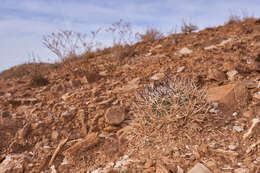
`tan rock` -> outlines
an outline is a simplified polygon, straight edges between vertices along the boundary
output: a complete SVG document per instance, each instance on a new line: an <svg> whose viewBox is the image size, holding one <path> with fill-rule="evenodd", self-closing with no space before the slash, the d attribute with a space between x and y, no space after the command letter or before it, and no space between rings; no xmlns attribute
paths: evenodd
<svg viewBox="0 0 260 173"><path fill-rule="evenodd" d="M79 141L75 144L69 148L64 152L64 154L69 161L73 162L83 154L88 150L95 145L99 143L99 139L96 133L90 133L83 139Z"/></svg>
<svg viewBox="0 0 260 173"><path fill-rule="evenodd" d="M260 100L260 91L255 93L254 93L253 97L259 100Z"/></svg>
<svg viewBox="0 0 260 173"><path fill-rule="evenodd" d="M57 140L59 135L58 131L52 131L51 137L53 140Z"/></svg>
<svg viewBox="0 0 260 173"><path fill-rule="evenodd" d="M125 117L125 109L119 106L115 106L117 107L112 107L107 110L105 116L106 122L111 125L118 125L124 121Z"/></svg>
<svg viewBox="0 0 260 173"><path fill-rule="evenodd" d="M248 91L245 86L244 84L240 83L236 84L230 84L218 87L210 88L207 92L207 99L209 102L213 102L218 101L216 102L222 103L229 107L242 106L246 105L248 101Z"/></svg>
<svg viewBox="0 0 260 173"><path fill-rule="evenodd" d="M204 50L209 50L216 49L218 48L214 45L209 45L211 46L204 47Z"/></svg>
<svg viewBox="0 0 260 173"><path fill-rule="evenodd" d="M182 55L187 55L192 53L193 51L190 49L186 47L183 48L178 52Z"/></svg>
<svg viewBox="0 0 260 173"><path fill-rule="evenodd" d="M227 72L228 79L232 81L236 78L235 77L238 73L239 72L235 70L231 70Z"/></svg>
<svg viewBox="0 0 260 173"><path fill-rule="evenodd" d="M1 162L0 167L0 173L23 173L24 171L23 161L23 156L21 155L7 155L3 161Z"/></svg>
<svg viewBox="0 0 260 173"><path fill-rule="evenodd" d="M169 173L168 169L161 163L157 163L156 166L156 173Z"/></svg>
<svg viewBox="0 0 260 173"><path fill-rule="evenodd" d="M222 81L226 80L226 76L225 73L219 70L215 69L209 69L208 74L208 79L210 79L218 81Z"/></svg>
<svg viewBox="0 0 260 173"><path fill-rule="evenodd" d="M144 168L146 169L152 167L153 163L153 160L149 159L145 162Z"/></svg>
<svg viewBox="0 0 260 173"><path fill-rule="evenodd" d="M212 173L212 171L210 171L207 167L200 163L197 163L193 168L188 171L188 173Z"/></svg>
<svg viewBox="0 0 260 173"><path fill-rule="evenodd" d="M249 173L250 172L248 168L237 168L239 169L235 169L234 172L235 173Z"/></svg>
<svg viewBox="0 0 260 173"><path fill-rule="evenodd" d="M153 80L158 80L162 79L165 75L164 73L158 73L154 75L150 78Z"/></svg>
<svg viewBox="0 0 260 173"><path fill-rule="evenodd" d="M70 81L70 85L74 88L80 87L81 85L81 81L80 80L76 80L74 79Z"/></svg>

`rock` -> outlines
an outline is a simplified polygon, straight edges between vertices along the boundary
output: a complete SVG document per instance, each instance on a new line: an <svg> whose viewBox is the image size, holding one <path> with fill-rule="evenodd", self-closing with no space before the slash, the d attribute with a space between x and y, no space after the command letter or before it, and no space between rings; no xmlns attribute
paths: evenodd
<svg viewBox="0 0 260 173"><path fill-rule="evenodd" d="M218 81L222 81L226 80L226 76L225 73L219 70L215 69L209 69L208 72L208 79L210 79Z"/></svg>
<svg viewBox="0 0 260 173"><path fill-rule="evenodd" d="M200 163L197 163L194 167L187 172L188 173L212 173L207 167Z"/></svg>
<svg viewBox="0 0 260 173"><path fill-rule="evenodd" d="M238 146L236 145L229 145L228 148L233 151L237 149Z"/></svg>
<svg viewBox="0 0 260 173"><path fill-rule="evenodd" d="M184 173L184 170L179 166L177 166L177 173Z"/></svg>
<svg viewBox="0 0 260 173"><path fill-rule="evenodd" d="M234 172L235 173L249 173L250 172L248 168L237 168L239 169L235 169Z"/></svg>
<svg viewBox="0 0 260 173"><path fill-rule="evenodd" d="M252 133L254 128L260 123L260 118L257 117L257 118L252 119L252 123L250 127L247 132L243 135L243 139L245 139L249 137Z"/></svg>
<svg viewBox="0 0 260 173"><path fill-rule="evenodd" d="M157 163L156 166L156 173L169 173L168 169L162 164L161 163Z"/></svg>
<svg viewBox="0 0 260 173"><path fill-rule="evenodd" d="M207 91L207 98L208 102L214 102L216 101L220 103L224 104L228 107L233 108L239 106L243 106L247 105L249 99L248 92L244 84L240 83L236 84L228 84L223 86L211 88Z"/></svg>
<svg viewBox="0 0 260 173"><path fill-rule="evenodd" d="M23 173L24 171L24 167L23 165L24 159L22 155L7 155L0 165L0 173Z"/></svg>
<svg viewBox="0 0 260 173"><path fill-rule="evenodd" d="M145 162L144 168L146 169L149 168L153 166L153 160L149 159Z"/></svg>
<svg viewBox="0 0 260 173"><path fill-rule="evenodd" d="M140 78L135 78L133 79L127 83L128 84L122 87L118 87L114 89L114 92L130 92L137 89L139 86L139 84Z"/></svg>
<svg viewBox="0 0 260 173"><path fill-rule="evenodd" d="M57 140L59 135L58 131L52 131L51 137L55 142Z"/></svg>
<svg viewBox="0 0 260 173"><path fill-rule="evenodd" d="M253 97L260 100L260 91L255 93L254 93Z"/></svg>
<svg viewBox="0 0 260 173"><path fill-rule="evenodd" d="M182 55L187 55L192 53L193 51L189 49L186 47L183 48L178 52Z"/></svg>
<svg viewBox="0 0 260 173"><path fill-rule="evenodd" d="M163 78L165 76L164 73L158 73L154 75L150 78L153 80L159 80Z"/></svg>
<svg viewBox="0 0 260 173"><path fill-rule="evenodd" d="M105 114L105 118L108 124L113 125L118 125L124 121L125 117L125 109L119 106L115 107L112 107L107 110Z"/></svg>
<svg viewBox="0 0 260 173"><path fill-rule="evenodd" d="M86 76L88 83L93 83L101 79L102 76L98 75L100 74L96 72L90 72L86 74Z"/></svg>
<svg viewBox="0 0 260 173"><path fill-rule="evenodd" d="M235 79L235 75L238 74L238 71L234 70L230 70L232 71L228 71L227 74L229 80L233 81Z"/></svg>
<svg viewBox="0 0 260 173"><path fill-rule="evenodd" d="M51 168L51 173L57 173L57 170L55 169L55 165L53 165L49 168Z"/></svg>
<svg viewBox="0 0 260 173"><path fill-rule="evenodd" d="M234 39L230 38L226 40L223 40L219 45L219 46L223 46L228 43L232 41Z"/></svg>
<svg viewBox="0 0 260 173"><path fill-rule="evenodd" d="M177 68L177 73L179 73L183 71L184 71L185 67L186 66L182 66Z"/></svg>
<svg viewBox="0 0 260 173"><path fill-rule="evenodd" d="M76 80L74 79L70 81L70 85L74 88L80 87L81 85L81 81L80 80Z"/></svg>
<svg viewBox="0 0 260 173"><path fill-rule="evenodd" d="M77 161L75 160L81 157L82 155L83 154L92 147L99 143L99 139L96 133L89 133L84 139L80 140L75 144L69 148L64 152L64 154L68 160L68 161L73 162Z"/></svg>
<svg viewBox="0 0 260 173"><path fill-rule="evenodd" d="M236 117L238 114L237 112L233 112L232 116Z"/></svg>
<svg viewBox="0 0 260 173"><path fill-rule="evenodd" d="M100 74L98 75L103 76L107 76L107 71L106 70L98 73Z"/></svg>
<svg viewBox="0 0 260 173"><path fill-rule="evenodd" d="M242 132L244 129L242 127L238 126L233 126L233 129L238 132Z"/></svg>
<svg viewBox="0 0 260 173"><path fill-rule="evenodd" d="M243 113L243 116L248 118L252 118L254 115L254 111L251 109Z"/></svg>
<svg viewBox="0 0 260 173"><path fill-rule="evenodd" d="M218 48L214 45L212 45L210 46L204 47L204 50L209 50L216 49Z"/></svg>

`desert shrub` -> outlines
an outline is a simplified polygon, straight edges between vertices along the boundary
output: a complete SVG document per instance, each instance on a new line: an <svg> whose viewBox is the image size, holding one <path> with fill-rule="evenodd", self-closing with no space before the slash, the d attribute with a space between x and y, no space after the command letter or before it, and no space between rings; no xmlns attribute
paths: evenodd
<svg viewBox="0 0 260 173"><path fill-rule="evenodd" d="M238 23L242 22L242 18L238 15L236 15L232 14L231 16L230 14L228 21L225 23L228 24Z"/></svg>
<svg viewBox="0 0 260 173"><path fill-rule="evenodd" d="M146 124L157 119L162 117L169 116L174 120L182 119L191 120L195 118L194 115L198 114L202 114L202 115L206 113L208 108L208 104L206 100L206 96L205 91L198 88L192 80L180 77L176 77L172 79L165 79L165 81L160 82L156 82L152 85L148 85L143 91L137 94L137 103L138 107L141 112L140 117ZM203 116L200 117L203 119Z"/></svg>
<svg viewBox="0 0 260 173"><path fill-rule="evenodd" d="M48 79L44 77L42 73L38 70L36 70L32 73L31 74L31 80L30 82L31 86L36 86L34 87L48 85L49 83ZM35 66L35 70L37 68L38 64L33 65Z"/></svg>
<svg viewBox="0 0 260 173"><path fill-rule="evenodd" d="M162 34L159 30L152 28L148 28L143 34L139 33L136 34L136 37L142 41L147 42L152 42L161 38L163 38L163 32Z"/></svg>
<svg viewBox="0 0 260 173"><path fill-rule="evenodd" d="M116 46L115 44L112 48L113 57L114 57L121 60L126 57L131 57L135 55L135 48L133 46L127 45L116 44Z"/></svg>
<svg viewBox="0 0 260 173"><path fill-rule="evenodd" d="M30 75L29 73L30 78L30 82L31 86L35 86L35 87L39 86L43 86L49 84L49 83L48 79L44 77L44 75L47 71L47 69L44 69L41 67L43 63L40 62L40 58L35 56L34 52L33 54L32 52L29 56L30 60L29 64L31 64Z"/></svg>
<svg viewBox="0 0 260 173"><path fill-rule="evenodd" d="M197 26L194 24L190 22L188 22L185 20L182 21L181 31L186 34L192 33L193 32L197 30L198 30L198 26Z"/></svg>
<svg viewBox="0 0 260 173"><path fill-rule="evenodd" d="M55 54L60 60L64 60L67 56L68 57L74 56L79 54L83 51L89 51L92 49L93 45L93 43L91 42L86 43L86 35L82 34L81 33L68 30L63 30L55 33L54 32L50 34L46 35L43 36L43 45Z"/></svg>

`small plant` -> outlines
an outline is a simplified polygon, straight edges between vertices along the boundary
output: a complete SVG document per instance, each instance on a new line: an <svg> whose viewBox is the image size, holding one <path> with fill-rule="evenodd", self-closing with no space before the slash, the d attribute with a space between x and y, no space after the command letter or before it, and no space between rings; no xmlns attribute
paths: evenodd
<svg viewBox="0 0 260 173"><path fill-rule="evenodd" d="M136 36L138 38L142 41L145 42L152 42L159 39L163 38L163 34L158 30L153 28L148 28L143 34L137 33Z"/></svg>
<svg viewBox="0 0 260 173"><path fill-rule="evenodd" d="M235 15L233 14L229 16L228 22L225 23L228 24L238 23L242 22L242 18L238 15Z"/></svg>
<svg viewBox="0 0 260 173"><path fill-rule="evenodd" d="M78 54L82 51L88 50L92 48L92 46L91 44L87 44L85 40L86 39L86 35L82 34L81 33L67 30L63 30L56 33L52 33L48 35L44 35L43 38L43 45L50 50L61 60L62 60L67 57L72 56L74 56Z"/></svg>
<svg viewBox="0 0 260 173"><path fill-rule="evenodd" d="M191 23L192 22L188 22L185 20L182 21L181 31L186 34L189 34L199 29L198 28L196 25Z"/></svg>
<svg viewBox="0 0 260 173"><path fill-rule="evenodd" d="M172 79L167 78L162 82L156 82L152 85L148 85L143 92L138 93L137 98L137 104L146 117L149 116L149 119L155 119L167 116L173 116L177 119L183 118L188 119L193 119L193 115L200 113L205 113L207 110L208 104L206 100L206 95L204 91L197 88L194 82L191 80L179 77Z"/></svg>
<svg viewBox="0 0 260 173"><path fill-rule="evenodd" d="M121 18L119 21L114 23L109 27L106 29L104 30L107 32L112 34L113 40L113 44L116 45L132 45L134 42L134 37L131 25L129 22L124 22Z"/></svg>
<svg viewBox="0 0 260 173"><path fill-rule="evenodd" d="M44 77L43 73L45 72L41 71L42 70L41 65L42 67L42 63L40 63L40 59L36 57L34 53L31 53L31 55L29 55L31 59L30 62L31 60L30 65L31 63L32 67L30 71L30 77L31 81L30 82L31 86L35 86L35 87L39 86L43 86L49 84L49 83L48 79ZM37 61L38 59L38 63Z"/></svg>

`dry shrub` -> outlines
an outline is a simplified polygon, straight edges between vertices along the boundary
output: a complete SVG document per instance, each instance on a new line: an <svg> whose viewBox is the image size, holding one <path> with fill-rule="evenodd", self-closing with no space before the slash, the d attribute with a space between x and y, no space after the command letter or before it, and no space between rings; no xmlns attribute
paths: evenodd
<svg viewBox="0 0 260 173"><path fill-rule="evenodd" d="M63 30L55 33L54 32L48 35L44 35L43 38L43 45L51 51L61 60L69 56L75 55L82 49L86 49L87 47L87 45L85 41L85 35L82 34L77 32L67 30Z"/></svg>
<svg viewBox="0 0 260 173"><path fill-rule="evenodd" d="M238 15L236 15L232 14L231 16L230 14L228 21L227 20L226 24L231 24L238 23L242 22L242 18Z"/></svg>
<svg viewBox="0 0 260 173"><path fill-rule="evenodd" d="M37 87L38 86L44 86L49 84L49 82L47 78L45 78L41 72L37 70L35 70L31 75L31 83L30 81L31 86ZM34 66L37 67L37 65Z"/></svg>
<svg viewBox="0 0 260 173"><path fill-rule="evenodd" d="M181 31L186 34L192 33L193 32L197 30L198 30L198 26L195 26L197 25L190 23L192 22L188 22L184 20L182 22Z"/></svg>
<svg viewBox="0 0 260 173"><path fill-rule="evenodd" d="M30 77L31 81L30 82L31 86L38 87L36 86L41 86L48 85L49 83L48 79L44 77L44 73L48 72L47 71L46 69L46 71L42 71L41 65L43 64L39 62L35 62L38 60L36 59L40 60L38 59L40 58L35 58L33 53L31 54L32 58L32 61L31 66L32 64L31 68L32 66L30 73Z"/></svg>
<svg viewBox="0 0 260 173"><path fill-rule="evenodd" d="M135 111L135 118L132 124L132 131L128 133L129 143L128 153L136 153L136 152L150 155L149 157L156 159L160 159L160 154L166 154L172 152L174 147L178 147L181 152L185 153L185 146L194 141L201 138L197 137L204 128L208 118L208 110L210 106L206 99L206 95L204 90L198 88L193 80L181 77L176 77L172 79L167 78L161 82L156 82L152 85L148 85L142 92L138 92L137 95ZM154 152L146 153L144 152L151 150ZM170 159L173 159L171 155L168 155ZM161 151L163 147L165 150Z"/></svg>
<svg viewBox="0 0 260 173"><path fill-rule="evenodd" d="M143 34L137 33L136 36L138 38L142 41L145 42L152 42L159 39L163 38L163 32L162 34L159 30L152 28L148 28Z"/></svg>
<svg viewBox="0 0 260 173"><path fill-rule="evenodd" d="M145 117L149 116L149 119L156 119L167 116L173 116L172 118L177 119L175 120L182 119L190 120L194 118L193 115L200 113L204 114L208 105L206 101L206 95L204 90L200 90L195 84L192 80L180 77L176 77L172 79L165 79L165 81L160 82L156 82L152 85L148 85L143 92L138 93L138 100L137 102L141 111L144 113Z"/></svg>
<svg viewBox="0 0 260 173"><path fill-rule="evenodd" d="M244 9L240 10L239 14L236 14L232 12L231 13L229 17L227 22L225 22L225 24L229 24L240 23L248 19L253 18L254 18L254 15L252 14L250 15L248 11L246 9L242 10Z"/></svg>
<svg viewBox="0 0 260 173"><path fill-rule="evenodd" d="M126 45L117 44L113 46L112 49L113 57L117 58L117 59L121 60L126 57L133 57L135 54L135 48L133 46L127 45Z"/></svg>

